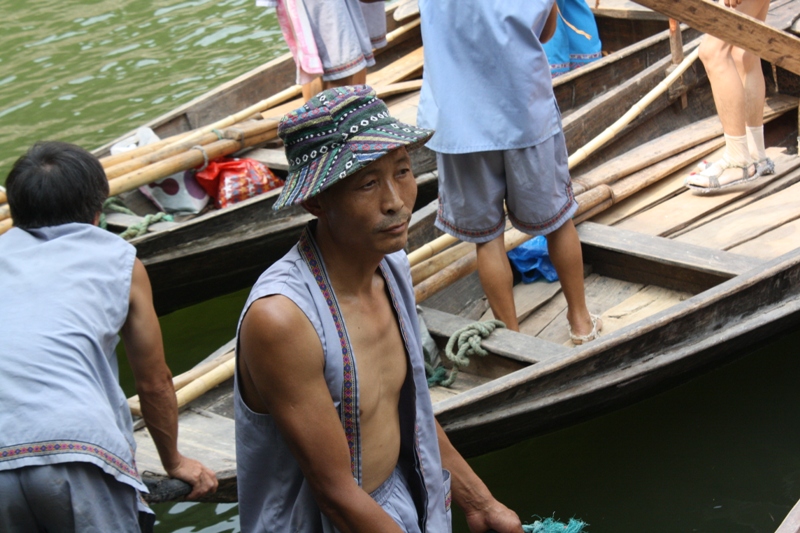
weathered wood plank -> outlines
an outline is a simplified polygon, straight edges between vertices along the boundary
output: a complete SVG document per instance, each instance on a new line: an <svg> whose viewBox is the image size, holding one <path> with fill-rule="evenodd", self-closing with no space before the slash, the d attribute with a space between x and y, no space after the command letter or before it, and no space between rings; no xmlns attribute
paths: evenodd
<svg viewBox="0 0 800 533"><path fill-rule="evenodd" d="M800 182L778 193L762 199L678 237L675 239L683 242L696 244L701 243L706 246L726 250L742 244L784 224L800 218Z"/></svg>
<svg viewBox="0 0 800 533"><path fill-rule="evenodd" d="M642 286L638 283L602 276L594 273L585 279L585 287L586 303L591 313L599 315L607 308L615 306L640 290ZM569 337L569 328L566 316L567 310L566 306L541 332L538 338L568 346L573 346Z"/></svg>
<svg viewBox="0 0 800 533"><path fill-rule="evenodd" d="M649 285L644 287L634 295L615 306L608 309L602 313L603 327L603 333L608 334L653 315L691 297L691 293L671 290L655 286Z"/></svg>
<svg viewBox="0 0 800 533"><path fill-rule="evenodd" d="M584 260L591 263L595 272L602 272L604 268L603 262L595 259L599 250L620 254L631 269L641 269L654 268L656 264L664 265L675 271L683 270L711 275L718 278L720 282L753 269L763 262L749 257L721 251L696 243L687 243L649 235L637 232L590 222L586 222L578 226L578 230L584 252Z"/></svg>
<svg viewBox="0 0 800 533"><path fill-rule="evenodd" d="M474 374L468 366L467 370L459 372L455 381L450 387L435 386L428 389L433 403L440 401L489 382L491 379L486 377Z"/></svg>
<svg viewBox="0 0 800 533"><path fill-rule="evenodd" d="M704 0L634 0L639 4L676 19L704 32L715 36L729 43L742 48L778 66L800 75L800 39L793 35L767 25L754 18L742 14L721 4L717 4Z"/></svg>
<svg viewBox="0 0 800 533"><path fill-rule="evenodd" d="M770 181L762 188L756 190L721 208L716 210L681 229L670 234L670 238L674 239L681 235L691 231L721 217L738 210L745 206L777 193L791 186L800 181L800 173L795 170L787 174L779 173L774 180ZM768 148L768 154L780 154L779 150L772 148Z"/></svg>
<svg viewBox="0 0 800 533"><path fill-rule="evenodd" d="M536 282L530 283L519 283L513 287L513 295L515 304L518 323L520 323L561 291L561 285L559 281L549 282L545 280L537 280ZM493 313L490 308L480 319L482 321L495 319Z"/></svg>
<svg viewBox="0 0 800 533"><path fill-rule="evenodd" d="M563 346L504 329L498 329L482 342L482 346L487 350L495 354L506 358L513 359L525 364L532 364L563 354L567 349ZM438 340L445 340L459 329L469 325L474 321L422 306L422 314L429 331Z"/></svg>
<svg viewBox="0 0 800 533"><path fill-rule="evenodd" d="M109 227L123 230L129 227L144 221L144 217L113 212L111 213L107 213L105 217ZM167 230L178 226L181 224L176 222L162 221L148 226L148 232L157 232Z"/></svg>
<svg viewBox="0 0 800 533"><path fill-rule="evenodd" d="M800 165L796 157L774 152L772 156L776 164L777 175L768 176L753 182L721 191L718 195L694 195L687 189L683 193L648 210L631 217L619 223L616 227L635 230L643 233L666 236L675 233L690 224L756 191L784 175Z"/></svg>
<svg viewBox="0 0 800 533"><path fill-rule="evenodd" d="M793 220L740 245L732 247L730 252L760 258L764 260L770 260L792 251L800 246L800 220Z"/></svg>
<svg viewBox="0 0 800 533"><path fill-rule="evenodd" d="M264 164L270 168L285 171L289 171L289 164L283 148L257 148L246 153L246 156Z"/></svg>
<svg viewBox="0 0 800 533"><path fill-rule="evenodd" d="M638 193L622 201L590 219L590 221L606 225L614 225L632 216L644 211L685 191L684 179L690 174L692 168L697 161L690 161L688 168L679 169L671 175L649 186ZM707 160L714 160L721 157L724 148L721 148L707 156Z"/></svg>

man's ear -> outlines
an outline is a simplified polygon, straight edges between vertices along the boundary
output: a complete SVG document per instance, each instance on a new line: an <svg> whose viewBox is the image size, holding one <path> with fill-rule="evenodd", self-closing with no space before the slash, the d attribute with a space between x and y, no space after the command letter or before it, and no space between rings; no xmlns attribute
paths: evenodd
<svg viewBox="0 0 800 533"><path fill-rule="evenodd" d="M317 195L304 201L300 204L304 209L315 217L320 218L323 211L322 207L319 200L319 195Z"/></svg>

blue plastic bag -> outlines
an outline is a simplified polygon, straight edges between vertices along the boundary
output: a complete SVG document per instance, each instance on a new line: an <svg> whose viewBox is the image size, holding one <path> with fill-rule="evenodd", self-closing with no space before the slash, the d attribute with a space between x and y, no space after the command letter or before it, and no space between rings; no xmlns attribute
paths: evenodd
<svg viewBox="0 0 800 533"><path fill-rule="evenodd" d="M546 238L543 236L538 236L526 242L508 252L508 256L513 268L521 274L523 283L531 283L543 277L549 282L557 281L558 276L550 260L548 251Z"/></svg>

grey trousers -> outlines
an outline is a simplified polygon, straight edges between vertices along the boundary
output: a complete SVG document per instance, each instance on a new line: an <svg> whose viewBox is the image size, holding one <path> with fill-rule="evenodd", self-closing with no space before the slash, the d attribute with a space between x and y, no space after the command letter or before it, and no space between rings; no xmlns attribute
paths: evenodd
<svg viewBox="0 0 800 533"><path fill-rule="evenodd" d="M60 464L24 467L0 472L0 531L7 533L45 532L50 533L141 533L138 505L138 491L106 474L98 467L89 463L71 462ZM152 528L153 517L142 517L148 523L146 527Z"/></svg>

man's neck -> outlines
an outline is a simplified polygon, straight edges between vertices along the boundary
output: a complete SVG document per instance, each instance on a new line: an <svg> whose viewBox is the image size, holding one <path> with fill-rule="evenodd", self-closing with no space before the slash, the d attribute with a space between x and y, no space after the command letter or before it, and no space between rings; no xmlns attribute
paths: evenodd
<svg viewBox="0 0 800 533"><path fill-rule="evenodd" d="M315 239L322 255L329 278L338 297L348 297L369 296L375 288L375 277L381 262L385 256L382 254L368 253L343 247L335 241L323 224L316 224L313 228Z"/></svg>

